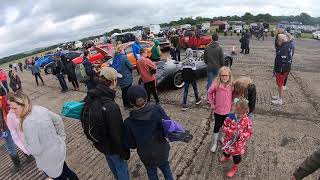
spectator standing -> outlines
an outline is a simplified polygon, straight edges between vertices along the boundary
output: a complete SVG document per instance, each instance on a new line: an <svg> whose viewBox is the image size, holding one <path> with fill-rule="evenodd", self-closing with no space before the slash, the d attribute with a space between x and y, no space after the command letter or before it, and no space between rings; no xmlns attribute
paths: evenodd
<svg viewBox="0 0 320 180"><path fill-rule="evenodd" d="M20 79L18 75L17 76L17 72L14 72L12 76L10 78L10 86L13 91L13 92L22 91L22 87Z"/></svg>
<svg viewBox="0 0 320 180"><path fill-rule="evenodd" d="M138 37L137 37L136 36L135 41L132 45L132 51L134 56L137 62L140 58L139 59L140 54L140 50L142 49L140 42L140 38Z"/></svg>
<svg viewBox="0 0 320 180"><path fill-rule="evenodd" d="M79 90L79 84L75 73L75 69L76 65L75 64L71 59L67 58L66 61L65 71L67 75L69 82L71 82L74 88L74 90Z"/></svg>
<svg viewBox="0 0 320 180"><path fill-rule="evenodd" d="M97 84L96 79L96 75L97 73L92 64L88 58L89 52L90 51L86 50L84 52L83 62L82 62L85 69L86 73L90 78L89 79L86 83L87 89L90 90L95 88Z"/></svg>
<svg viewBox="0 0 320 180"><path fill-rule="evenodd" d="M1 83L5 88L7 92L9 92L8 81L7 83L8 77L8 76L6 72L3 68L0 68L0 79ZM9 77L11 73L12 75L12 69L10 74L10 70L9 73Z"/></svg>
<svg viewBox="0 0 320 180"><path fill-rule="evenodd" d="M19 61L18 65L21 72L23 72L23 63Z"/></svg>
<svg viewBox="0 0 320 180"><path fill-rule="evenodd" d="M173 35L170 39L172 46L173 46L171 50L171 55L173 58L173 60L177 61L181 61L180 52L180 41L179 36L175 34L176 35Z"/></svg>
<svg viewBox="0 0 320 180"><path fill-rule="evenodd" d="M151 50L151 60L154 62L160 61L161 53L161 51L159 46L160 42L157 40L153 40L154 44Z"/></svg>
<svg viewBox="0 0 320 180"><path fill-rule="evenodd" d="M61 92L67 92L68 90L68 89L65 79L64 75L65 69L65 68L62 62L60 57L59 56L55 56L53 66L53 76L54 74L57 78L61 87Z"/></svg>
<svg viewBox="0 0 320 180"><path fill-rule="evenodd" d="M32 75L36 76L35 77L36 83L38 87L39 85L38 80L38 76L39 77L43 85L44 85L44 82L42 78L40 73L41 71L38 65L36 65L34 61L32 62L31 71Z"/></svg>

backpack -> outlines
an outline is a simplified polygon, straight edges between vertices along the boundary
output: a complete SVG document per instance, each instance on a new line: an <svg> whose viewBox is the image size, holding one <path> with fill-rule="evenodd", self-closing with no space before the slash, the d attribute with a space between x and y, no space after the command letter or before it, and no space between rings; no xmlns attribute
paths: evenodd
<svg viewBox="0 0 320 180"><path fill-rule="evenodd" d="M193 138L193 135L189 133L191 132L189 131L184 129L181 124L180 125L177 121L171 120L162 120L162 124L165 136L170 142L179 141L185 142L186 143L190 142Z"/></svg>
<svg viewBox="0 0 320 180"><path fill-rule="evenodd" d="M81 64L77 64L75 68L75 72L77 79L80 83L87 83L85 82L89 81L90 77L87 74L84 66L83 63L79 63Z"/></svg>
<svg viewBox="0 0 320 180"><path fill-rule="evenodd" d="M103 110L106 110L101 101L100 98L97 97L90 102L86 102L82 111L80 120L82 124L83 131L87 138L88 139L92 142L94 147L99 151L102 153L105 153L105 148L104 146L106 134L106 125L103 120L102 113Z"/></svg>

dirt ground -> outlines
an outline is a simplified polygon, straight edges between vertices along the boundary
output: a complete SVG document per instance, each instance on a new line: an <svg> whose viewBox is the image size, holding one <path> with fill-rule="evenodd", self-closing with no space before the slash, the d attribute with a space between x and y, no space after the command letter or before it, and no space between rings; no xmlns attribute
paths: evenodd
<svg viewBox="0 0 320 180"><path fill-rule="evenodd" d="M276 94L275 80L272 75L274 56L274 39L270 37L263 41L252 40L250 54L246 55L239 54L234 57L234 64L232 68L235 78L242 76L250 76L254 81L257 87L257 97L256 114L253 123L254 133L248 144L247 152L243 158L239 171L233 179L276 180L287 180L298 165L320 145L320 93L320 69L319 54L320 41L310 40L297 40L292 71L289 76L288 89L285 93L284 105L280 107L271 105L271 96ZM232 162L222 165L218 163L218 158L222 152L210 153L212 128L208 134L204 129L210 110L204 101L200 106L194 105L194 96L191 87L188 100L192 108L185 112L180 111L180 105L182 90L160 89L160 102L171 118L180 122L194 135L194 139L188 144L180 142L171 143L170 164L175 178L181 180L193 180L226 179L225 174ZM65 128L67 135L67 164L83 179L111 180L113 177L106 163L104 156L93 149L83 134L80 121L64 118ZM43 75L46 85L37 87L30 72L21 72L20 76L23 83L23 91L30 95L34 104L42 105L55 112L60 113L63 102L71 100L81 100L85 95L85 87L81 86L82 92L70 91L64 94L60 93L58 81L51 75ZM13 166L3 144L0 148L0 179L17 179L22 180L45 179L44 174L36 169L35 161L28 165L24 164L23 168L17 173L13 174L10 170ZM147 180L146 172L135 151L132 151L130 160L128 161L131 179L136 180ZM220 41L226 52L230 52L234 45L239 53L239 42L237 37L221 37ZM206 78L204 77L198 80L199 91L204 99L206 95ZM121 107L124 118L128 116L128 111L123 109L120 97L121 93L118 89L116 100ZM316 179L320 175L319 171L305 179ZM26 159L20 153L23 162ZM160 178L164 178L159 170Z"/></svg>

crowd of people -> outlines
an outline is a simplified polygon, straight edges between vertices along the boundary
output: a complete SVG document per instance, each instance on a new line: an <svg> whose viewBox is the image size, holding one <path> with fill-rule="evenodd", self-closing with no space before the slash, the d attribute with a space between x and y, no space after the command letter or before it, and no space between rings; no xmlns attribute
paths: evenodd
<svg viewBox="0 0 320 180"><path fill-rule="evenodd" d="M84 71L81 77L77 77L76 66L71 60L61 56L55 58L53 69L53 73L59 81L63 92L69 90L63 75L67 75L75 90L79 90L78 80L86 85L87 91L80 120L86 136L97 150L103 154L115 179L120 180L130 180L128 162L130 158L130 149L136 149L139 157L146 169L148 178L152 180L158 180L157 167L161 170L166 180L173 180L174 176L171 170L169 159L170 145L164 133L162 121L171 119L161 105L157 92L156 77L157 68L154 61L159 61L160 56L159 45L157 41L152 49L152 57L148 57L147 50L140 45L139 38L136 38L136 42L132 46L133 54L137 61L136 68L140 77L138 85L133 83L133 74L134 67L122 50L121 45L116 45L114 59L109 66L96 69L88 59L88 51L84 50L84 59L82 63ZM21 82L17 74L17 68L12 68L10 75L10 86L14 93L9 93L9 88L1 68L0 73L0 96L0 125L1 135L5 140L7 149L17 173L21 165L16 146L26 155L28 163L35 159L38 168L48 177L61 180L78 180L78 176L68 166L66 162L66 136L62 118L58 115L41 106L33 105L29 97L22 91ZM238 171L241 160L247 149L247 143L253 133L253 126L257 89L251 77L240 77L234 81L231 69L223 66L224 58L223 48L218 42L218 35L214 34L211 42L204 50L204 61L207 65L207 102L211 109L212 117L208 123L214 122L211 152L216 153L219 147L222 151L219 162L223 163L233 159L233 165L225 175L232 178ZM275 40L276 52L274 71L279 95L274 97L272 103L276 105L283 105L284 89L291 67L294 50L293 39L278 26L279 32ZM193 87L196 105L200 105L202 100L197 87L196 68L192 49L188 48L186 52L186 57L182 62L182 75L185 83L181 108L185 112L189 107L187 101L189 85ZM300 166L293 174L292 179L301 179L319 168L319 151L317 151ZM123 106L130 111L129 116L124 120L119 106L115 101L118 84L121 88ZM38 86L38 78L44 83L40 73L40 68L32 62L31 71L35 78ZM173 53L176 60L180 61L180 46L173 40ZM244 34L244 50L249 54L248 34ZM151 103L151 93L156 101Z"/></svg>

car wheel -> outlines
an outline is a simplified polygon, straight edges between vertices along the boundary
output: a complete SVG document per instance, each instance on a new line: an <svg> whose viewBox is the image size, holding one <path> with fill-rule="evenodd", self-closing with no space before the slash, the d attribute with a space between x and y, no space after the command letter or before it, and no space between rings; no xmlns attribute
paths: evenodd
<svg viewBox="0 0 320 180"><path fill-rule="evenodd" d="M226 57L225 59L224 66L231 68L233 61L230 57Z"/></svg>
<svg viewBox="0 0 320 180"><path fill-rule="evenodd" d="M45 73L48 74L52 74L52 70L53 72L52 67L46 67L45 69Z"/></svg>
<svg viewBox="0 0 320 180"><path fill-rule="evenodd" d="M182 73L183 72L179 71L178 72L177 71L173 77L173 84L175 88L179 89L183 87L184 85L183 76L182 78Z"/></svg>

